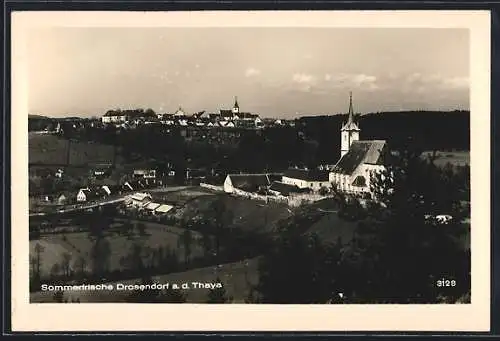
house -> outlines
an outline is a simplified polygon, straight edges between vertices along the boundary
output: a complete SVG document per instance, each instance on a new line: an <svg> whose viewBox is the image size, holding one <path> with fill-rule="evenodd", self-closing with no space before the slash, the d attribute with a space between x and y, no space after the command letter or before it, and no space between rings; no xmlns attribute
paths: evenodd
<svg viewBox="0 0 500 341"><path fill-rule="evenodd" d="M144 206L150 202L152 201L152 196L148 193L138 192L128 196L128 197L126 201L130 206L133 206L139 208Z"/></svg>
<svg viewBox="0 0 500 341"><path fill-rule="evenodd" d="M107 112L102 116L102 123L122 123L126 121L127 121L127 116L123 113L124 112L111 110Z"/></svg>
<svg viewBox="0 0 500 341"><path fill-rule="evenodd" d="M129 182L125 182L121 187L122 192L126 192L133 191L134 189Z"/></svg>
<svg viewBox="0 0 500 341"><path fill-rule="evenodd" d="M294 185L287 184L280 181L273 181L270 187L269 188L269 192L272 194L277 195L288 196L290 195L309 192L309 188L299 188L298 186Z"/></svg>
<svg viewBox="0 0 500 341"><path fill-rule="evenodd" d="M359 140L360 129L354 121L354 116L352 104L352 92L350 96L348 119L341 129L341 153L339 161L331 168L329 179L330 182L336 185L337 189L346 193L372 196L371 189L371 180L373 175L385 169L385 165L390 155L387 145L386 140Z"/></svg>
<svg viewBox="0 0 500 341"><path fill-rule="evenodd" d="M282 175L276 174L230 174L227 175L223 185L225 193L233 193L236 189L248 192L258 192L259 190L266 189L271 185L270 184Z"/></svg>
<svg viewBox="0 0 500 341"><path fill-rule="evenodd" d="M168 212L174 208L173 206L166 204L161 204L159 207L158 206L154 212L155 215L160 215L168 213Z"/></svg>
<svg viewBox="0 0 500 341"><path fill-rule="evenodd" d="M179 106L179 107L176 112L175 112L173 116L174 116L175 119L185 118L187 116L185 111Z"/></svg>
<svg viewBox="0 0 500 341"><path fill-rule="evenodd" d="M148 179L155 179L156 177L156 170L154 169L134 169L133 173L133 177L135 178Z"/></svg>
<svg viewBox="0 0 500 341"><path fill-rule="evenodd" d="M65 172L61 169L58 169L55 173L55 177L60 178L62 178L64 173Z"/></svg>
<svg viewBox="0 0 500 341"><path fill-rule="evenodd" d="M284 174L281 181L285 184L296 186L303 189L307 188L313 191L319 191L323 187L330 187L329 180L329 172L317 169L309 169L289 168Z"/></svg>
<svg viewBox="0 0 500 341"><path fill-rule="evenodd" d="M77 199L76 197L77 202L87 202L96 200L100 198L102 194L101 192L87 187L88 188L81 188L77 194Z"/></svg>
<svg viewBox="0 0 500 341"><path fill-rule="evenodd" d="M56 200L57 200L57 204L59 205L63 205L67 203L67 198L65 194L61 194Z"/></svg>
<svg viewBox="0 0 500 341"><path fill-rule="evenodd" d="M111 195L121 195L123 192L122 186L116 185L103 185L102 188L108 196Z"/></svg>
<svg viewBox="0 0 500 341"><path fill-rule="evenodd" d="M145 204L142 208L151 214L154 214L155 210L161 206L161 204L152 202L148 202L150 203Z"/></svg>

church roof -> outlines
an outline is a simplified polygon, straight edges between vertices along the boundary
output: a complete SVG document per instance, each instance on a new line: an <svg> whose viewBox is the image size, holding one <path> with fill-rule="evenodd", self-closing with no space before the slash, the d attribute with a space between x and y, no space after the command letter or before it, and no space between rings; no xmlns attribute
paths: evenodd
<svg viewBox="0 0 500 341"><path fill-rule="evenodd" d="M225 109L221 109L220 111L220 115L223 117L233 117L234 115L232 111L230 110Z"/></svg>
<svg viewBox="0 0 500 341"><path fill-rule="evenodd" d="M348 151L337 163L332 170L332 172L351 175L361 164L369 164L378 165L383 163L382 152L386 144L386 140L370 140L368 141L353 141Z"/></svg>

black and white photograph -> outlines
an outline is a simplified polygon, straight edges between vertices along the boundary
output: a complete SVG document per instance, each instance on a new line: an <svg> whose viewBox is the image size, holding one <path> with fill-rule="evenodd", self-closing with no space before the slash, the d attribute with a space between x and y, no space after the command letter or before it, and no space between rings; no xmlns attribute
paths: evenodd
<svg viewBox="0 0 500 341"><path fill-rule="evenodd" d="M489 112L475 112L471 101L473 36L469 28L456 25L430 27L263 25L255 18L247 25L159 25L130 26L92 25L33 26L24 31L23 53L27 140L26 172L28 193L29 254L22 266L29 270L29 304L134 303L197 304L254 305L319 305L326 306L363 305L471 305L472 262L471 243L473 229L489 231L489 223L472 225L471 160L489 166L489 153L471 155L472 138L488 138L490 128L472 134L473 119L489 119Z"/></svg>

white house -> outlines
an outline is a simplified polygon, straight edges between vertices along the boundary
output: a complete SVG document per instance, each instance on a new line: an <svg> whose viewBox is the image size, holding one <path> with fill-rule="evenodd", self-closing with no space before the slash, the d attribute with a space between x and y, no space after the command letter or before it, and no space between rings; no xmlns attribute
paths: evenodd
<svg viewBox="0 0 500 341"><path fill-rule="evenodd" d="M353 194L365 194L371 196L371 192L370 188L372 176L385 169L384 165L388 154L387 144L385 140L359 140L360 129L354 121L354 117L351 93L350 100L348 119L341 129L341 152L339 161L332 167L329 176L329 181L337 186L341 191Z"/></svg>
<svg viewBox="0 0 500 341"><path fill-rule="evenodd" d="M129 205L137 207L142 207L152 201L152 196L148 193L143 193L139 192L133 194L129 196L127 201Z"/></svg>
<svg viewBox="0 0 500 341"><path fill-rule="evenodd" d="M135 169L133 172L133 177L136 178L151 179L155 179L156 177L156 170L154 169Z"/></svg>
<svg viewBox="0 0 500 341"><path fill-rule="evenodd" d="M281 182L288 185L296 186L299 188L303 189L307 188L313 191L319 191L323 187L330 188L329 179L329 173L330 172L316 169L309 169L289 168L283 175Z"/></svg>
<svg viewBox="0 0 500 341"><path fill-rule="evenodd" d="M93 199L97 199L97 193L93 192L91 189L87 188L81 188L77 194L77 199L76 197L77 202L85 202L89 201Z"/></svg>
<svg viewBox="0 0 500 341"><path fill-rule="evenodd" d="M223 185L225 193L234 193L235 189L240 190L247 192L257 192L259 189L266 188L266 189L271 185L273 181L277 181L281 178L281 174L231 174L227 175Z"/></svg>
<svg viewBox="0 0 500 341"><path fill-rule="evenodd" d="M127 116L120 112L110 111L109 111L103 115L101 121L102 119L102 123L122 123L127 121Z"/></svg>
<svg viewBox="0 0 500 341"><path fill-rule="evenodd" d="M168 213L172 208L173 210L173 206L165 204L161 204L159 207L158 206L154 212L154 214L159 215Z"/></svg>

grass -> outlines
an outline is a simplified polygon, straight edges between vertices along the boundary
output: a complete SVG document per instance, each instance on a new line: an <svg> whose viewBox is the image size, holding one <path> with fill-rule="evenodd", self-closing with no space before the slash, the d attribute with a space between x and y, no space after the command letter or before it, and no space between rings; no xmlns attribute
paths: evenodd
<svg viewBox="0 0 500 341"><path fill-rule="evenodd" d="M248 294L251 285L255 285L258 280L258 258L236 262L215 266L196 269L189 271L158 276L153 276L153 281L159 284L174 283L178 284L196 282L215 283L217 278L222 282L228 296L232 297L234 303L243 303ZM78 291L66 292L65 295L69 300L79 298L81 302L123 302L126 296L131 294L131 291L104 290L102 291ZM208 289L196 289L192 288L184 291L188 303L204 303L207 297ZM52 296L53 292L36 292L30 294L30 302L34 303L53 302ZM134 284L139 282L139 280L119 281L121 284ZM114 286L116 287L117 282L113 282Z"/></svg>
<svg viewBox="0 0 500 341"><path fill-rule="evenodd" d="M316 233L322 242L336 242L340 239L343 244L350 242L353 237L356 226L356 222L350 222L339 218L337 213L329 213L324 215L321 219L313 224L307 231L308 234Z"/></svg>
<svg viewBox="0 0 500 341"><path fill-rule="evenodd" d="M83 165L90 163L113 162L114 156L114 147L97 143L77 142L71 142L68 140L51 135L29 135L29 163L46 164L68 164L68 148L70 148L69 159L69 165Z"/></svg>
<svg viewBox="0 0 500 341"><path fill-rule="evenodd" d="M246 231L250 230L273 231L280 220L283 220L291 216L291 212L286 205L274 203L266 204L262 202L239 197L230 196L226 194L218 194L220 195L201 196L187 202L183 208L177 210L176 216L187 221L199 217L204 217L209 216L213 213L211 206L217 200L223 201L227 211L230 212L228 220L226 224Z"/></svg>
<svg viewBox="0 0 500 341"><path fill-rule="evenodd" d="M184 248L182 243L178 244L179 239L184 231L182 229L148 222L143 224L146 224L146 236L141 236L137 235L131 238L114 234L109 235L105 238L109 241L111 250L110 263L110 270L123 270L119 260L124 256L128 255L134 243L138 243L144 247L154 248L163 247L168 247L172 250L176 250L179 261L184 261ZM30 257L35 256L35 246L38 242L44 249L41 255L41 276L45 277L49 275L52 268L56 263L61 263L63 253L67 252L72 256L71 263L73 268L78 258L83 257L86 261L86 270L91 272L92 266L91 253L93 242L86 232L67 233L63 239L63 235L44 236L39 240L34 240L30 241ZM198 257L203 255L203 249L197 241L199 235L193 231L193 241L191 245L191 254L190 258ZM143 258L146 262L148 255L143 253ZM118 227L121 222L117 222Z"/></svg>
<svg viewBox="0 0 500 341"><path fill-rule="evenodd" d="M434 162L437 166L442 167L449 163L455 166L459 166L470 165L470 151L460 151L450 152L440 151L436 153L436 158ZM432 152L425 152L422 156L427 156L432 155Z"/></svg>

